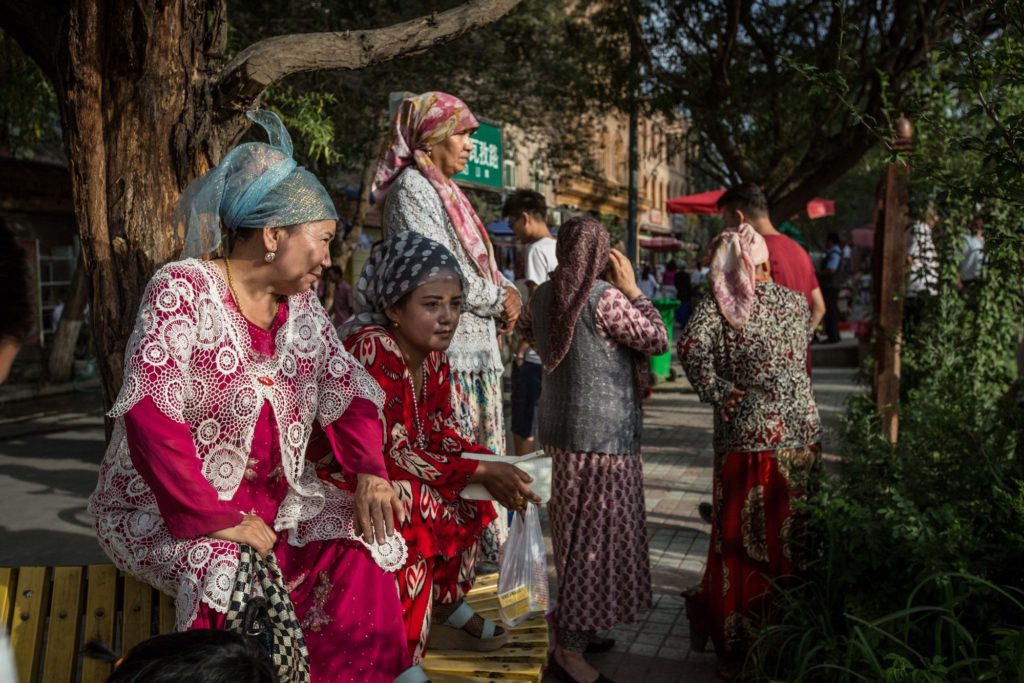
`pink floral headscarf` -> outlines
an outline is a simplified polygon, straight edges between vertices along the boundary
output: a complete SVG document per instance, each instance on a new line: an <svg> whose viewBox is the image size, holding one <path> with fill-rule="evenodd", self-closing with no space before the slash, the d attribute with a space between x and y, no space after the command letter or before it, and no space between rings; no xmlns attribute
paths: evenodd
<svg viewBox="0 0 1024 683"><path fill-rule="evenodd" d="M406 168L415 165L436 190L462 244L480 273L495 283L501 283L500 272L497 267L490 240L482 223L466 197L456 183L443 175L428 154L430 146L441 142L453 135L474 131L480 124L463 101L449 94L433 91L407 98L401 104L392 126L390 139L378 165L372 190L376 201L383 201L392 183Z"/></svg>
<svg viewBox="0 0 1024 683"><path fill-rule="evenodd" d="M716 236L709 247L711 258L709 277L713 294L723 316L734 329L742 329L751 315L755 298L755 268L769 259L769 254L766 242L749 224L744 223L735 229L729 229Z"/></svg>

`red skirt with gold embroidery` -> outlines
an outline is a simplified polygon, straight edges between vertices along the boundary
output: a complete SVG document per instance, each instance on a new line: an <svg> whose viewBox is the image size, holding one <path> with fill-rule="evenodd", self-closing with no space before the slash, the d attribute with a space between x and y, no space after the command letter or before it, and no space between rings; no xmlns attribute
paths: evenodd
<svg viewBox="0 0 1024 683"><path fill-rule="evenodd" d="M800 531L789 506L792 499L804 495L809 476L820 466L820 444L805 447L754 452L729 452L716 456L713 497L713 519L707 564L698 593L690 603L691 630L711 636L718 654L725 656L737 656L744 653L767 615L771 583L790 575L801 562L793 555L799 551L793 541Z"/></svg>

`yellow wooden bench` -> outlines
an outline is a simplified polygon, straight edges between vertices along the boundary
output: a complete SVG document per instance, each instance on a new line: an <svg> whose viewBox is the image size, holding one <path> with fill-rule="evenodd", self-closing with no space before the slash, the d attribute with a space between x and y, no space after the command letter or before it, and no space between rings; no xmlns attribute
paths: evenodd
<svg viewBox="0 0 1024 683"><path fill-rule="evenodd" d="M499 650L488 653L462 651L428 652L423 664L433 683L476 683L496 680L502 680L540 683L547 654L548 636L547 621L541 616L525 621L511 629L509 642ZM498 606L496 594L498 574L479 576L474 587L467 596L467 601L478 614L498 622Z"/></svg>
<svg viewBox="0 0 1024 683"><path fill-rule="evenodd" d="M0 623L8 629L15 662L21 683L71 683L79 679L84 683L103 683L113 668L99 661L80 656L82 644L93 639L112 645L115 651L127 652L138 643L154 635L173 631L175 615L172 598L133 578L119 572L112 565L0 568Z"/></svg>
<svg viewBox="0 0 1024 683"><path fill-rule="evenodd" d="M113 646L114 651L127 652L136 644L154 635L174 631L175 612L172 598L117 570L111 565L0 568L0 625L8 630L20 683L102 683L111 674L111 665L79 655L83 644L93 638ZM535 618L513 629L509 643L499 651L488 653L447 651L444 655L428 654L424 665L435 683L464 683L495 680L540 682L547 644L547 625L543 618ZM497 620L496 575L482 576L466 599L485 617Z"/></svg>

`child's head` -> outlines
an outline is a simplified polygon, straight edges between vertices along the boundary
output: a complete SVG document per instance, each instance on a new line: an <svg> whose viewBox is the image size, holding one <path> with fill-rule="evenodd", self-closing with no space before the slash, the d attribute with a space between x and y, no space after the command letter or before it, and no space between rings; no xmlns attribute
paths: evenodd
<svg viewBox="0 0 1024 683"><path fill-rule="evenodd" d="M279 683L275 669L253 638L230 631L200 629L156 636L136 645L117 666L106 683ZM93 645L91 653L105 659L110 659L109 650L106 655Z"/></svg>

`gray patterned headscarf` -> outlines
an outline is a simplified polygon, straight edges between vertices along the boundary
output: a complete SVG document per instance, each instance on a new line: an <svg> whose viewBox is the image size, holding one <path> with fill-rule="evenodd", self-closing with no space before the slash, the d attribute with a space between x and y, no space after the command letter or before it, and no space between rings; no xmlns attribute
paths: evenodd
<svg viewBox="0 0 1024 683"><path fill-rule="evenodd" d="M422 285L437 280L458 279L465 289L465 279L454 255L443 245L414 231L401 231L376 247L364 267L355 286L354 296L356 313L338 327L338 335L343 340L361 327L368 325L387 326L389 322L385 310Z"/></svg>

